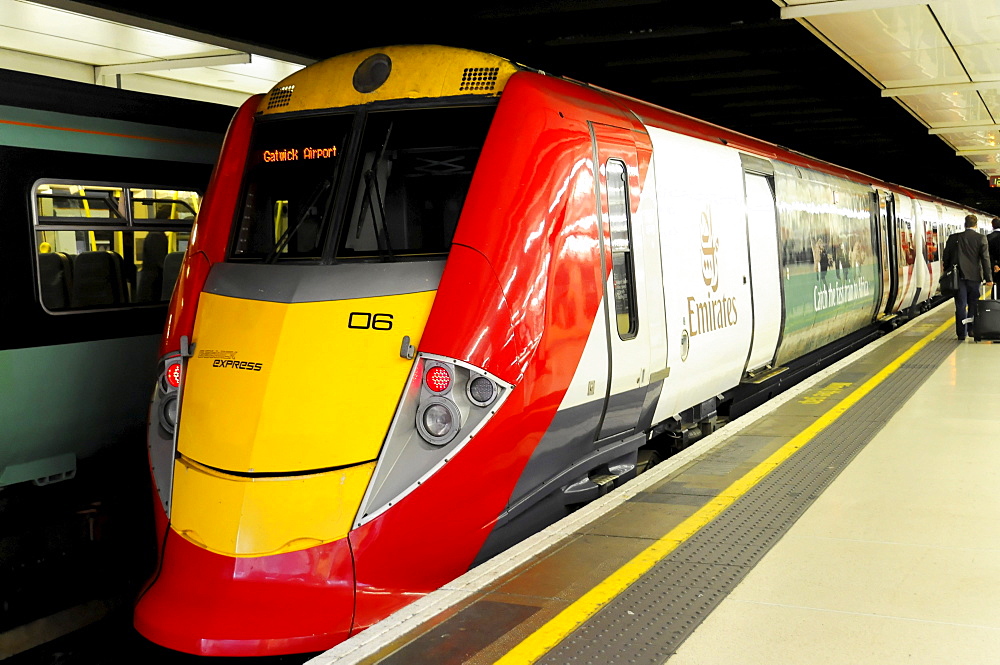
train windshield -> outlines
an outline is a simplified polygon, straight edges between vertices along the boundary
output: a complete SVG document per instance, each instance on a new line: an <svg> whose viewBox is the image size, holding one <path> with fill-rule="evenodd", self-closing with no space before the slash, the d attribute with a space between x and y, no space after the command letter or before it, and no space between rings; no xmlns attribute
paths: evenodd
<svg viewBox="0 0 1000 665"><path fill-rule="evenodd" d="M231 257L272 263L280 261L349 261L353 260L386 261L439 257L448 253L470 181L496 107L491 106L373 111L363 115L333 115L262 122L255 133L246 179L243 210ZM346 154L355 131L362 132L356 147Z"/></svg>
<svg viewBox="0 0 1000 665"><path fill-rule="evenodd" d="M447 254L494 110L493 106L377 112L368 115L350 195L348 215L339 238L336 257L341 260L378 258L389 261L396 258Z"/></svg>
<svg viewBox="0 0 1000 665"><path fill-rule="evenodd" d="M343 153L353 125L354 115L341 115L297 119L258 124L250 151L242 212L232 256L239 258L254 258L268 262L284 259L317 259L321 257L324 234L328 225L338 177L343 160Z"/></svg>

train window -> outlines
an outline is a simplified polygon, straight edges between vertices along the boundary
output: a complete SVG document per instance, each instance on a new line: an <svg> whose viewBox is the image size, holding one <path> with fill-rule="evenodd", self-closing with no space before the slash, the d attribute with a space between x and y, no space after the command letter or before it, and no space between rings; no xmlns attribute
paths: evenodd
<svg viewBox="0 0 1000 665"><path fill-rule="evenodd" d="M916 245L913 232L913 223L909 220L901 219L900 232L900 246L901 246L906 265L911 265L915 263L916 255Z"/></svg>
<svg viewBox="0 0 1000 665"><path fill-rule="evenodd" d="M120 223L124 218L121 208L124 198L122 188L106 187L86 188L74 185L51 185L46 189L37 191L37 212L39 217L53 221L59 221L68 219L85 218L97 223Z"/></svg>
<svg viewBox="0 0 1000 665"><path fill-rule="evenodd" d="M924 249L925 259L930 262L934 262L938 260L938 245L937 241L938 233L938 228L936 224L928 223L929 228L925 231L925 242Z"/></svg>
<svg viewBox="0 0 1000 665"><path fill-rule="evenodd" d="M467 107L463 108L427 109L370 113L366 123L350 198L352 210L341 236L337 251L337 259L411 257L446 254L449 250L471 179L494 112L493 107Z"/></svg>
<svg viewBox="0 0 1000 665"><path fill-rule="evenodd" d="M483 142L494 112L494 106L370 111L361 120L353 113L262 121L255 130L246 177L240 218L230 254L232 259L271 263L279 261L320 262L333 230L337 229L336 260L369 259L392 260L402 257L440 256L447 253ZM343 162L347 146L359 141L353 169L348 169ZM345 208L346 222L335 225L333 216Z"/></svg>
<svg viewBox="0 0 1000 665"><path fill-rule="evenodd" d="M165 223L172 223L178 221L194 222L198 200L190 198L198 196L191 192L137 188L130 188L133 219L150 221L159 220Z"/></svg>
<svg viewBox="0 0 1000 665"><path fill-rule="evenodd" d="M606 173L608 200L608 215L611 239L614 296L618 334L622 340L634 338L638 331L631 236L630 229L631 225L629 196L627 181L627 173L624 163L618 160L612 159L606 164Z"/></svg>
<svg viewBox="0 0 1000 665"><path fill-rule="evenodd" d="M161 303L168 300L190 237L191 226L200 204L200 195L196 192L102 183L73 183L61 181L41 181L35 184L35 248L40 300L47 311L56 312Z"/></svg>
<svg viewBox="0 0 1000 665"><path fill-rule="evenodd" d="M231 252L233 258L271 262L281 260L317 260L321 257L343 156L354 122L353 113L315 117L283 119L259 123L253 137L244 188L242 211Z"/></svg>

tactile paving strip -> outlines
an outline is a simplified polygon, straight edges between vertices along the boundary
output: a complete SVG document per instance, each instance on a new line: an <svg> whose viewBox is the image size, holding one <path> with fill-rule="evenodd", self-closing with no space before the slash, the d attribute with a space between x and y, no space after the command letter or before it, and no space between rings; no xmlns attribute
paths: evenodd
<svg viewBox="0 0 1000 665"><path fill-rule="evenodd" d="M659 664L664 662L741 580L884 425L955 348L955 341L946 336L933 340L860 401L691 538L686 541L537 662L548 664Z"/></svg>

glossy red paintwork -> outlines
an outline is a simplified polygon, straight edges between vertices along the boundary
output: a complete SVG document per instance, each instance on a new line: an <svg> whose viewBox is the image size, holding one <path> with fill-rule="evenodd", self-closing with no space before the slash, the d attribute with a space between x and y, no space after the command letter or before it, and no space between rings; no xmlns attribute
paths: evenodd
<svg viewBox="0 0 1000 665"><path fill-rule="evenodd" d="M470 306L470 293L450 286L468 277L452 274L462 269L449 260L419 350L453 356L487 369L513 383L519 382L545 335L551 287L568 290L556 293L560 312L558 330L584 343L602 294L597 246L592 154L587 120L628 125L630 121L614 109L600 107L600 96L588 89L523 71L513 76L507 84L476 171L453 242L483 255L500 286L513 326L517 354L510 365L496 362L488 352L501 342L484 338L501 332L488 331L481 320L461 314ZM558 382L564 391L578 359L570 350L571 367L560 368ZM582 280L581 284L553 282L552 271Z"/></svg>
<svg viewBox="0 0 1000 665"><path fill-rule="evenodd" d="M353 570L351 554L347 539L302 551L265 557L237 558L215 554L194 545L169 530L161 568L155 582L140 599L135 611L135 626L142 635L159 644L175 650L202 655L251 656L316 651L328 648L346 638L350 629L353 611Z"/></svg>
<svg viewBox="0 0 1000 665"><path fill-rule="evenodd" d="M417 489L377 519L355 530L350 536L357 563L357 594L356 629L362 629L425 592L435 589L468 569L503 511L523 469L554 416L576 368L601 302L603 278L599 253L591 142L586 119L627 122L607 113L598 113L593 92L532 74L516 74L508 83L477 169L425 333L420 350L466 360L517 385L509 399L470 444ZM495 282L502 291L502 305L485 283ZM406 552L406 565L399 565L399 552Z"/></svg>
<svg viewBox="0 0 1000 665"><path fill-rule="evenodd" d="M262 96L256 95L247 100L236 113L229 127L218 162L214 170L201 208L193 228L189 245L170 304L164 333L160 347L161 357L180 348L181 335L191 338L198 300L211 265L224 259L241 184L255 114Z"/></svg>

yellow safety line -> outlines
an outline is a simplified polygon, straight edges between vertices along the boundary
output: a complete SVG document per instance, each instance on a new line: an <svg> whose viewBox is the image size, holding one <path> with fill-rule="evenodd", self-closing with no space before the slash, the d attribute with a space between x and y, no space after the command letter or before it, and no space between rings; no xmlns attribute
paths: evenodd
<svg viewBox="0 0 1000 665"><path fill-rule="evenodd" d="M836 420L932 340L954 323L953 316L932 332L917 342L774 453L673 529L581 597L499 659L497 665L507 665L533 663L546 654L573 631L695 533Z"/></svg>

